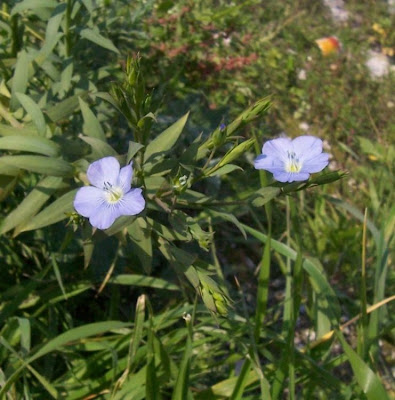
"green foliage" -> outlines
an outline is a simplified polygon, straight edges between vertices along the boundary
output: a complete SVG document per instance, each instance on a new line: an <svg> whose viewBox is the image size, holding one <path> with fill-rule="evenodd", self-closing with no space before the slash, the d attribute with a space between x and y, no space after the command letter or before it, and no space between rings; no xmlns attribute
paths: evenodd
<svg viewBox="0 0 395 400"><path fill-rule="evenodd" d="M256 0L237 3L200 1L99 1L5 0L0 9L0 257L0 399L219 399L384 399L392 395L389 371L392 337L391 303L393 230L395 222L393 180L394 147L390 144L392 75L374 82L366 72L363 55L373 36L375 44L388 52L393 40L385 4L347 2L354 19L341 26L329 23L324 6L317 4L312 10L309 2L271 1L264 7ZM87 184L86 170L91 162L106 156L116 157L122 166L133 161L133 187L141 187L148 206L139 216L121 217L106 231L94 229L74 211L73 202L77 189ZM327 140L332 159L329 170L315 175L305 182L273 183L268 173L253 171L252 162L263 142L283 130L292 137L303 133L300 123L309 124L309 132ZM344 44L344 52L327 58L320 55L313 40L336 32ZM359 324L343 324L356 315ZM306 79L297 76L303 69ZM361 210L368 208L366 220Z"/></svg>

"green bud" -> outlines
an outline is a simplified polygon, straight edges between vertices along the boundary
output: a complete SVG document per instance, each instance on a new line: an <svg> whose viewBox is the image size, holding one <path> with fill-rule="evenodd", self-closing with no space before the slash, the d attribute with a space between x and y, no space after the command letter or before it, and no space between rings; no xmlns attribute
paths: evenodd
<svg viewBox="0 0 395 400"><path fill-rule="evenodd" d="M226 141L227 137L227 128L224 124L220 124L222 125L214 131L212 135L212 140L213 144L215 147L219 147L223 145Z"/></svg>
<svg viewBox="0 0 395 400"><path fill-rule="evenodd" d="M255 140L256 139L249 139L237 145L227 152L227 153L218 164L217 167L221 167L232 162L235 159L246 152L253 144Z"/></svg>
<svg viewBox="0 0 395 400"><path fill-rule="evenodd" d="M228 311L225 303L224 302L216 301L215 304L217 311L220 315L225 316L228 314Z"/></svg>

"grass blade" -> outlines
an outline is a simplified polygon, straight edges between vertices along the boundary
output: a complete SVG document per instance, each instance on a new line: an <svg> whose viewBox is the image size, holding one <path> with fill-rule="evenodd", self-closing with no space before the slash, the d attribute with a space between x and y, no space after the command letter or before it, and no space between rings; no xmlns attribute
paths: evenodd
<svg viewBox="0 0 395 400"><path fill-rule="evenodd" d="M390 400L388 395L376 374L371 370L351 347L346 341L342 333L338 330L336 330L336 334L348 358L354 373L357 381L362 390L366 395L368 400Z"/></svg>

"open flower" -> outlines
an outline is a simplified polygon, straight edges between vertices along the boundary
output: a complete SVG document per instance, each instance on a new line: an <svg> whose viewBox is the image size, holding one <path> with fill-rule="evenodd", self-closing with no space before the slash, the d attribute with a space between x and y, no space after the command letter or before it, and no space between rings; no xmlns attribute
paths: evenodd
<svg viewBox="0 0 395 400"><path fill-rule="evenodd" d="M304 181L308 179L311 173L319 172L327 166L329 161L329 154L321 152L323 144L322 140L313 136L301 136L292 140L288 138L278 138L265 143L262 150L262 154L255 159L254 166L257 169L263 169L271 172L276 180L282 182Z"/></svg>
<svg viewBox="0 0 395 400"><path fill-rule="evenodd" d="M133 174L133 170L131 164L121 168L117 159L113 157L106 157L92 163L87 170L87 177L92 186L86 186L79 189L74 200L74 209L81 215L88 218L92 226L101 229L106 229L110 227L117 218L123 215L135 215L141 212L145 206L145 200L142 194L142 190L138 188L131 189L131 182Z"/></svg>

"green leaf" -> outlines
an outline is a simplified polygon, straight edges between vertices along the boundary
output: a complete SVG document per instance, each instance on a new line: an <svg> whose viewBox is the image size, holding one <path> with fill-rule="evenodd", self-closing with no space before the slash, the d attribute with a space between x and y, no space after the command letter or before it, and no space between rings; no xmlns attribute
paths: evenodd
<svg viewBox="0 0 395 400"><path fill-rule="evenodd" d="M18 176L21 171L20 169L14 166L6 164L7 163L2 163L2 158L0 158L0 175L13 176Z"/></svg>
<svg viewBox="0 0 395 400"><path fill-rule="evenodd" d="M111 236L121 231L125 228L126 228L131 224L133 223L136 218L136 216L122 216L116 219L116 220L111 227L105 230L105 233L109 236Z"/></svg>
<svg viewBox="0 0 395 400"><path fill-rule="evenodd" d="M369 400L389 400L389 397L378 377L358 355L351 347L346 341L342 333L338 330L336 330L336 334L348 358L354 373L357 381L362 390L366 395Z"/></svg>
<svg viewBox="0 0 395 400"><path fill-rule="evenodd" d="M91 110L86 102L84 102L80 97L78 98L79 102L81 111L84 119L83 130L84 134L90 137L94 138L99 139L104 142L106 142L106 138L103 130L98 120L94 114Z"/></svg>
<svg viewBox="0 0 395 400"><path fill-rule="evenodd" d="M41 8L55 8L58 4L58 2L54 0L23 0L15 5L11 11L11 15L14 15L30 9L33 10Z"/></svg>
<svg viewBox="0 0 395 400"><path fill-rule="evenodd" d="M80 36L83 38L88 40L104 48L114 52L120 55L119 51L114 45L111 40L108 39L103 36L97 31L89 28L85 28L80 32Z"/></svg>
<svg viewBox="0 0 395 400"><path fill-rule="evenodd" d="M59 146L50 140L42 137L34 136L24 136L13 135L11 136L0 137L0 150L8 150L23 151L41 154L43 155L55 157L59 154Z"/></svg>
<svg viewBox="0 0 395 400"><path fill-rule="evenodd" d="M176 285L163 279L151 277L143 275L129 274L122 274L110 278L109 283L130 286L145 287L149 287L157 289L161 289L173 291L178 291L181 289Z"/></svg>
<svg viewBox="0 0 395 400"><path fill-rule="evenodd" d="M187 326L187 332L188 332L184 349L184 352L177 378L174 388L172 396L172 400L186 400L190 398L188 394L189 390L189 378L191 361L192 353L192 339L193 335L192 328L192 324L193 322L191 317L188 313L184 318Z"/></svg>
<svg viewBox="0 0 395 400"><path fill-rule="evenodd" d="M63 195L53 202L47 207L24 224L19 227L19 232L29 231L41 228L58 222L68 217L68 213L74 212L73 201L78 188Z"/></svg>
<svg viewBox="0 0 395 400"><path fill-rule="evenodd" d="M245 359L241 370L236 383L232 394L229 400L241 400L244 392L244 390L248 382L249 373L251 369L251 361L248 357L247 359Z"/></svg>
<svg viewBox="0 0 395 400"><path fill-rule="evenodd" d="M34 63L40 66L46 71L44 63L52 53L54 48L62 37L63 37L63 33L59 33L59 28L63 18L66 12L67 6L64 2L56 5L56 7L47 23L44 43L40 50L34 59Z"/></svg>
<svg viewBox="0 0 395 400"><path fill-rule="evenodd" d="M137 351L140 346L143 336L146 302L146 295L142 295L138 297L136 304L135 316L133 334L131 337L129 344L129 350L126 369L122 375L118 380L113 390L113 394L118 393L119 396L119 389L124 383L134 369L136 365L136 357ZM114 398L112 395L112 399Z"/></svg>
<svg viewBox="0 0 395 400"><path fill-rule="evenodd" d="M251 200L251 204L255 207L261 207L277 196L281 194L281 189L276 187L272 187L268 186L269 187L264 187L255 192L250 198Z"/></svg>
<svg viewBox="0 0 395 400"><path fill-rule="evenodd" d="M51 256L51 260L55 276L58 282L58 284L61 290L65 300L67 299L67 294L64 287L60 271L54 253L52 253Z"/></svg>
<svg viewBox="0 0 395 400"><path fill-rule="evenodd" d="M92 153L92 157L96 159L97 159L109 156L117 157L118 153L108 144L100 139L81 135L77 136L85 142L91 146L93 152Z"/></svg>
<svg viewBox="0 0 395 400"><path fill-rule="evenodd" d="M17 317L20 329L21 335L21 340L20 338L22 352L23 350L24 354L26 354L30 351L31 343L31 327L29 319L25 318L21 318Z"/></svg>
<svg viewBox="0 0 395 400"><path fill-rule="evenodd" d="M137 300L136 305L136 309L134 325L134 329L132 339L129 350L128 363L129 368L130 368L134 360L139 346L143 336L143 332L145 315L145 310L146 296L141 294Z"/></svg>
<svg viewBox="0 0 395 400"><path fill-rule="evenodd" d="M69 330L61 334L55 338L49 341L27 360L30 363L35 360L51 352L59 350L59 348L69 343L73 342L92 336L101 334L126 327L130 327L130 323L126 323L118 321L106 321L104 322L100 322L88 324L75 328Z"/></svg>
<svg viewBox="0 0 395 400"><path fill-rule="evenodd" d="M243 170L242 168L237 165L233 164L228 164L221 167L209 175L212 176L220 176L228 174L234 171L235 170Z"/></svg>
<svg viewBox="0 0 395 400"><path fill-rule="evenodd" d="M220 212L215 210L207 209L201 214L204 219L206 215L219 218L223 220L228 221L234 224L240 231L244 238L248 237L247 236L245 231L242 225L238 219L236 218L234 214L225 212Z"/></svg>
<svg viewBox="0 0 395 400"><path fill-rule="evenodd" d="M4 156L0 158L0 164L4 164L10 167L21 168L29 171L47 175L56 176L71 176L73 172L72 166L67 162L61 159L56 158L52 158L41 156L17 155L19 156Z"/></svg>
<svg viewBox="0 0 395 400"><path fill-rule="evenodd" d="M37 136L37 131L33 124L28 123L21 127L15 127L3 124L0 123L0 136L10 136L14 135L29 136Z"/></svg>
<svg viewBox="0 0 395 400"><path fill-rule="evenodd" d="M57 177L49 176L40 181L24 200L20 203L18 207L7 216L2 223L0 233L4 234L6 232L12 229L18 225L24 223L34 215L35 215L42 206L48 199L59 187L62 183L62 179Z"/></svg>
<svg viewBox="0 0 395 400"><path fill-rule="evenodd" d="M232 377L215 384L208 389L202 391L195 396L196 400L215 400L223 398L229 398L234 393L237 387L240 377ZM243 380L245 379L244 386L247 387L257 382L258 382L258 377L254 369L251 369L246 375L246 376Z"/></svg>
<svg viewBox="0 0 395 400"><path fill-rule="evenodd" d="M38 133L44 137L46 130L46 124L43 113L41 111L40 107L28 96L22 93L16 92L16 96L19 101L28 114L29 114L37 128Z"/></svg>
<svg viewBox="0 0 395 400"><path fill-rule="evenodd" d="M127 154L126 164L129 164L137 152L144 147L142 144L131 141L129 141L128 153Z"/></svg>
<svg viewBox="0 0 395 400"><path fill-rule="evenodd" d="M76 95L68 98L57 104L46 111L46 113L51 120L51 121L56 122L63 120L69 116L78 108L79 104L79 98L84 97L81 93L79 96ZM87 93L85 91L85 96Z"/></svg>
<svg viewBox="0 0 395 400"><path fill-rule="evenodd" d="M156 234L164 238L169 241L179 240L184 241L189 241L191 238L190 234L189 237L176 231L177 230L170 229L166 226L161 224L155 220L153 220L149 218L147 218L147 222L151 225Z"/></svg>
<svg viewBox="0 0 395 400"><path fill-rule="evenodd" d="M12 95L11 100L11 109L15 110L19 103L15 93L25 93L27 88L28 83L29 69L29 60L26 52L27 51L23 50L17 54L18 56L12 81L11 90Z"/></svg>
<svg viewBox="0 0 395 400"><path fill-rule="evenodd" d="M128 226L127 231L132 240L132 245L137 256L140 261L145 273L148 275L151 273L152 267L153 255L151 233L152 228L147 223L145 219L139 216L132 224Z"/></svg>
<svg viewBox="0 0 395 400"><path fill-rule="evenodd" d="M147 145L145 152L145 157L146 163L150 162L154 156L170 150L174 146L182 132L188 118L189 112L186 114L177 121L163 132Z"/></svg>

